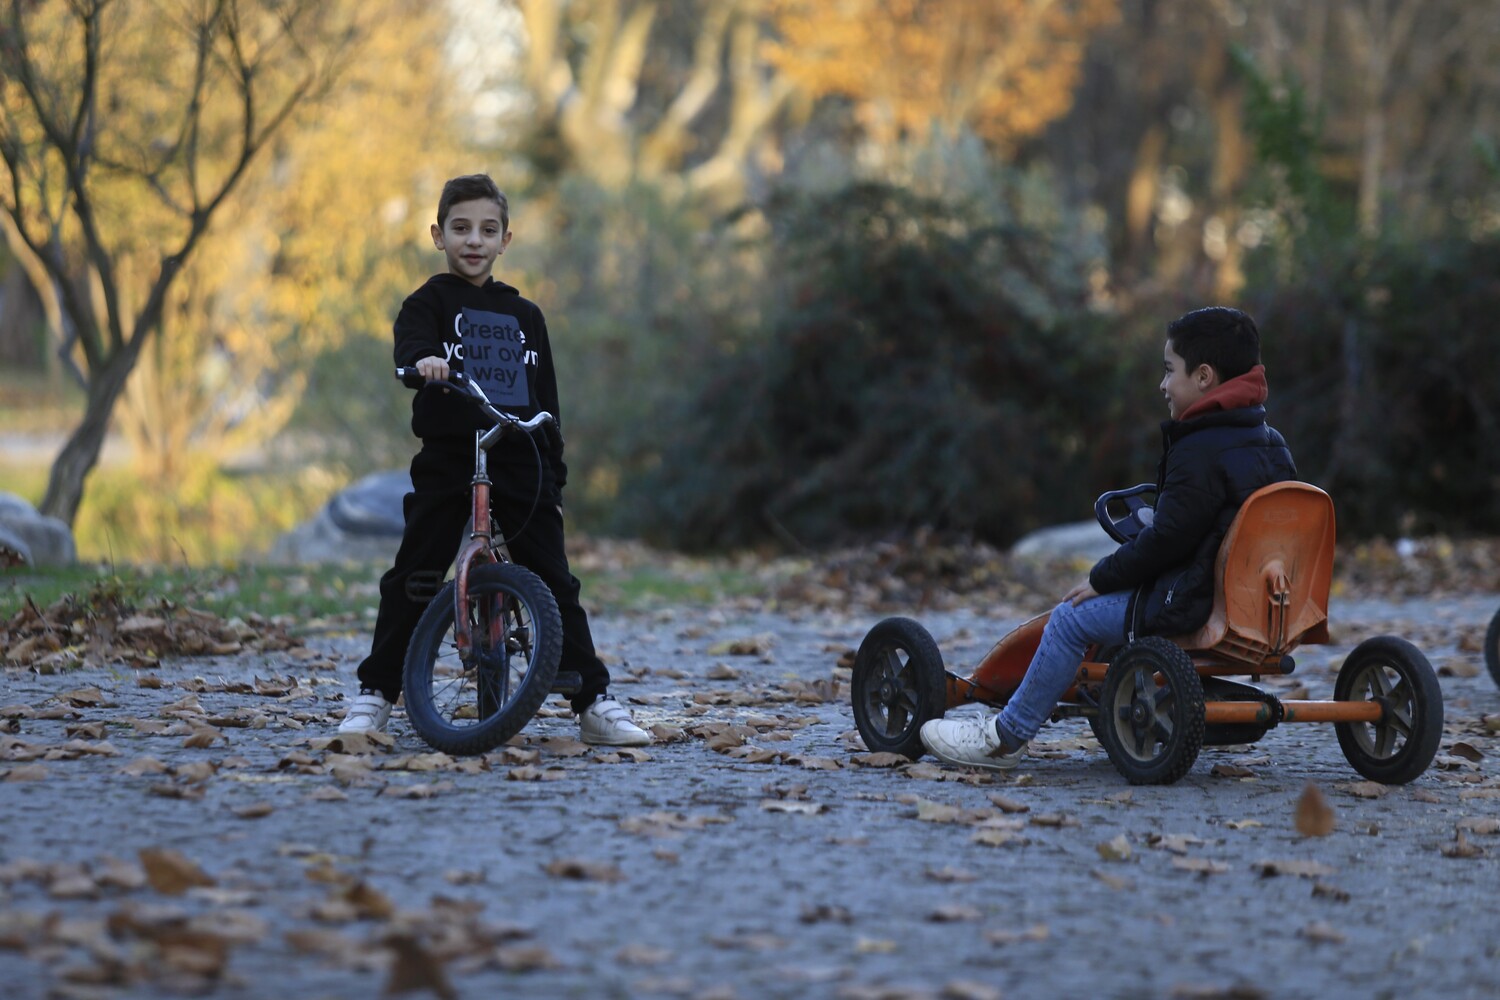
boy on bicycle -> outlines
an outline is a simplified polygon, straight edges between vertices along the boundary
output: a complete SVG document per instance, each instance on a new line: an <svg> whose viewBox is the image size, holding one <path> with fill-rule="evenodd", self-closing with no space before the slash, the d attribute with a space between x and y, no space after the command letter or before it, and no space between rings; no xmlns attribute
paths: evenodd
<svg viewBox="0 0 1500 1000"><path fill-rule="evenodd" d="M1088 644L1118 645L1146 635L1181 635L1195 631L1210 617L1214 599L1213 570L1219 546L1244 499L1264 485L1298 478L1294 462L1282 436L1265 422L1266 383L1257 328L1248 314L1220 306L1193 311L1170 323L1163 353L1164 375L1158 387L1166 399L1170 418L1162 424L1163 454L1158 468L1157 499L1152 523L1092 568L1088 579L1071 589L1051 614L1025 677L1002 711L996 715L930 720L919 733L926 748L945 762L993 770L1009 770L1019 765L1028 745L1072 683Z"/></svg>
<svg viewBox="0 0 1500 1000"><path fill-rule="evenodd" d="M430 381L444 381L453 369L473 378L496 406L525 420L546 409L560 420L555 371L542 310L512 287L491 277L493 265L511 242L507 200L488 175L453 177L443 188L431 234L435 247L445 253L448 271L434 276L404 301L394 325L395 365L415 368ZM434 387L418 392L413 402L412 430L423 442L410 467L413 490L404 498L405 532L393 566L380 580L380 605L370 653L358 668L360 689L339 728L340 732L383 731L401 691L404 654L430 594L412 594L412 585L440 579L457 554L468 517L476 431L487 429L488 418L461 394ZM555 429L533 436L543 461L522 434L504 437L488 454L493 478L492 509L514 561L542 578L556 598L564 631L560 671L577 671L583 685L570 699L585 743L637 747L652 739L608 693L609 673L595 651L588 619L579 602L579 581L571 575L564 548L561 490L566 481L562 435Z"/></svg>

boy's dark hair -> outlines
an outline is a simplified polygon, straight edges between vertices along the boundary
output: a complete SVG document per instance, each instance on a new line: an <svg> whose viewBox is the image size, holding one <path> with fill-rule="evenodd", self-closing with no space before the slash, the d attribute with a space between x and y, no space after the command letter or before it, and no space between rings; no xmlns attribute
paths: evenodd
<svg viewBox="0 0 1500 1000"><path fill-rule="evenodd" d="M1168 324L1168 338L1175 353L1182 357L1190 372L1205 363L1213 368L1222 382L1245 374L1260 363L1260 342L1258 330L1252 318L1240 310L1218 306L1198 309L1182 316Z"/></svg>
<svg viewBox="0 0 1500 1000"><path fill-rule="evenodd" d="M446 182L440 196L437 214L437 223L440 229L444 227L449 213L454 204L477 199L487 199L496 202L500 207L502 227L502 233L508 231L508 200L488 174L471 174L452 178Z"/></svg>

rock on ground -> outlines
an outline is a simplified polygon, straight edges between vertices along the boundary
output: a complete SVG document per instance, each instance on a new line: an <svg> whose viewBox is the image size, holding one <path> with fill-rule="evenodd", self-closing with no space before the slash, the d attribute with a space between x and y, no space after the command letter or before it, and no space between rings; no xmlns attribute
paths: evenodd
<svg viewBox="0 0 1500 1000"><path fill-rule="evenodd" d="M42 515L25 499L13 493L0 491L0 552L12 552L23 565L42 567L69 565L76 561L76 550L72 533L67 524L58 518Z"/></svg>

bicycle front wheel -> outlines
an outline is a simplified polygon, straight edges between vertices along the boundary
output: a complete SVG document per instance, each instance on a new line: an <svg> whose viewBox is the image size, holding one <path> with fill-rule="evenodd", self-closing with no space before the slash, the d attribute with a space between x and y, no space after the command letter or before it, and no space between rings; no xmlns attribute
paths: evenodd
<svg viewBox="0 0 1500 1000"><path fill-rule="evenodd" d="M419 735L436 750L461 755L484 753L507 741L526 725L547 697L556 675L562 649L562 624L554 596L540 578L527 569L509 562L476 566L469 572L466 608L469 640L463 641L455 624L455 582L446 584L421 616L408 648L402 678L408 718Z"/></svg>

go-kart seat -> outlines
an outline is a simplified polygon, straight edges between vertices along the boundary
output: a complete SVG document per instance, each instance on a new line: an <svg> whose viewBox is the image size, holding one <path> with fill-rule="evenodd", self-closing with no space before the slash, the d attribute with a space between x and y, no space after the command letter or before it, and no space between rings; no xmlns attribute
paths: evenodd
<svg viewBox="0 0 1500 1000"><path fill-rule="evenodd" d="M1321 489L1302 482L1282 482L1262 487L1245 500L1220 546L1214 571L1215 595L1211 617L1197 632L1171 638L1179 647L1257 666L1302 644L1328 643L1327 611L1334 556L1335 520L1331 497Z"/></svg>

